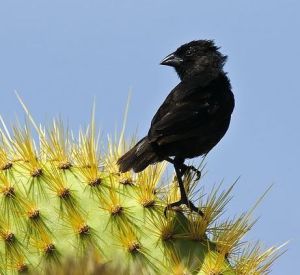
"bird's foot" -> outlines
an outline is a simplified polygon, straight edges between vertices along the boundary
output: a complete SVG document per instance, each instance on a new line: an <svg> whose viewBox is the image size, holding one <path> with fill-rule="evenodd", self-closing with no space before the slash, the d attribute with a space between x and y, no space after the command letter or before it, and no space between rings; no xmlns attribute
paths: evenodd
<svg viewBox="0 0 300 275"><path fill-rule="evenodd" d="M182 175L183 175L187 172L192 171L196 173L196 176L195 181L198 181L201 177L201 171L199 170L193 166L192 165L190 166L183 164L181 170Z"/></svg>
<svg viewBox="0 0 300 275"><path fill-rule="evenodd" d="M174 210L177 208L178 209L181 205L185 205L192 211L190 212L195 212L199 214L202 218L204 216L203 212L198 208L189 200L180 199L179 201L169 204L165 207L164 212L165 217L167 217L167 211L171 209L175 209Z"/></svg>
<svg viewBox="0 0 300 275"><path fill-rule="evenodd" d="M201 171L199 170L195 167L191 165L187 165L183 163L180 163L178 166L178 167L180 171L181 175L183 175L187 172L191 171L195 172L197 176L196 177L195 181L198 181L201 177ZM169 157L165 158L165 160L175 165L175 160Z"/></svg>

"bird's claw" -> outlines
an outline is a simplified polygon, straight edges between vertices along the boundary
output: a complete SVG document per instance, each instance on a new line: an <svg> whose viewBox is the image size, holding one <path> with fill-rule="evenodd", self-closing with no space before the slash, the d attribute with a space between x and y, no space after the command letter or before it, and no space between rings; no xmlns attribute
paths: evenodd
<svg viewBox="0 0 300 275"><path fill-rule="evenodd" d="M189 171L192 171L196 173L196 177L195 181L198 181L201 177L201 171L196 168L193 166L192 165L190 166L184 164L183 163L181 171L183 175L184 174Z"/></svg>
<svg viewBox="0 0 300 275"><path fill-rule="evenodd" d="M198 181L201 177L201 171L196 168L193 166L189 166L189 167L192 171L196 173L196 177L195 181Z"/></svg>
<svg viewBox="0 0 300 275"><path fill-rule="evenodd" d="M167 211L173 208L174 207L178 207L182 205L186 205L191 211L191 212L195 212L199 214L202 218L204 215L204 213L198 208L189 200L186 201L181 199L181 200L178 201L167 205L164 210L164 214L166 218L167 216Z"/></svg>

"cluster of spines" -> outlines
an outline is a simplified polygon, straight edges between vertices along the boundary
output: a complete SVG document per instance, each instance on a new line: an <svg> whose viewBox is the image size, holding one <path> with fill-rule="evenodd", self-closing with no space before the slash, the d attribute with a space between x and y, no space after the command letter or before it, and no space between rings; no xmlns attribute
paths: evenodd
<svg viewBox="0 0 300 275"><path fill-rule="evenodd" d="M53 222L56 218L63 231L72 232L77 242L74 246L77 256L84 254L83 252L91 249L101 255L101 261L109 260L103 252L102 246L109 245L109 240L103 239L88 211L82 207L80 196L97 202L97 207L109 215L104 230L111 230L110 235L134 263L140 262L155 271L158 267L166 272L172 270L173 274L195 273L202 264L201 274L229 274L233 271L239 274L267 274L270 265L277 256L277 248L271 248L262 253L256 244L253 249L246 249L236 258L236 250L241 247L241 240L254 223L249 221L249 215L245 214L234 220L228 220L222 223L216 222L230 199L230 192L233 186L227 191L219 193L219 187L212 190L205 200L199 195L203 199L198 203L204 214L203 218L179 208L177 212L169 211L166 218L162 213L167 202L178 200L178 190L175 179L168 187L159 188L159 183L165 168L165 163L151 167L137 175L129 173L119 175L115 160L127 149L122 135L119 143L110 142L107 156L101 159L99 152L99 141L95 134L94 120L86 132L80 132L78 142L72 141L69 134L57 120L48 132L33 124L39 135L39 151L34 142L27 124L24 129L13 127L13 137L10 136L5 126L1 132L0 162L1 212L0 230L3 246L0 265L4 273L11 271L26 272L30 266L59 266L64 255L58 248L58 239L54 232ZM151 252L143 243L147 243L144 230L156 238L155 245L162 258L151 262ZM58 207L51 208L53 213L43 213L48 200L52 202L55 197ZM193 179L186 177L186 190L193 190ZM202 251L197 258L192 252L195 246ZM189 251L188 255L183 255L180 246ZM40 255L31 259L30 254ZM139 228L142 220L145 228ZM162 193L169 194L164 198ZM77 194L83 190L85 194Z"/></svg>

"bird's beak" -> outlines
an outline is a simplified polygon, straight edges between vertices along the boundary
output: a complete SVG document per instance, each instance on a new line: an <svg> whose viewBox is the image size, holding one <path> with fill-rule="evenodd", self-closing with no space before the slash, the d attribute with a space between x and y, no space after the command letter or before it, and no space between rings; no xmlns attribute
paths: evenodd
<svg viewBox="0 0 300 275"><path fill-rule="evenodd" d="M175 67L179 65L183 62L183 59L177 56L173 53L170 54L163 59L160 64L163 65L165 65Z"/></svg>

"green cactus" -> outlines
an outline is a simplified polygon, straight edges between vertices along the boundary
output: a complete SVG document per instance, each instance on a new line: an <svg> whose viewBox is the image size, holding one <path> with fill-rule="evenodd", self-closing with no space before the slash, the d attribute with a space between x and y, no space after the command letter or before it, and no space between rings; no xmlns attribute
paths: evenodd
<svg viewBox="0 0 300 275"><path fill-rule="evenodd" d="M54 121L52 126L47 130L37 126L25 107L30 123L25 123L25 127L14 126L10 134L1 118L3 126L0 132L0 244L0 274L30 273L35 274L213 274L227 275L236 274L268 274L271 263L279 256L278 249L274 247L262 252L258 243L251 247L240 241L255 223L250 221L248 212L237 218L220 222L220 217L231 196L232 185L227 191L220 191L220 186L216 187L205 195L193 180L193 175L186 175L185 182L190 198L197 193L198 203L204 213L202 217L184 208L169 210L166 217L162 214L167 203L178 200L179 192L175 178L168 185L163 176L166 164L162 163L148 168L140 174L127 173L119 175L116 160L129 148L124 141L123 130L119 140L114 142L110 140L105 153L99 154L99 139L96 134L94 118L86 131L80 131L78 141L73 137L59 121ZM38 135L38 147L32 136L29 124L33 125Z"/></svg>

